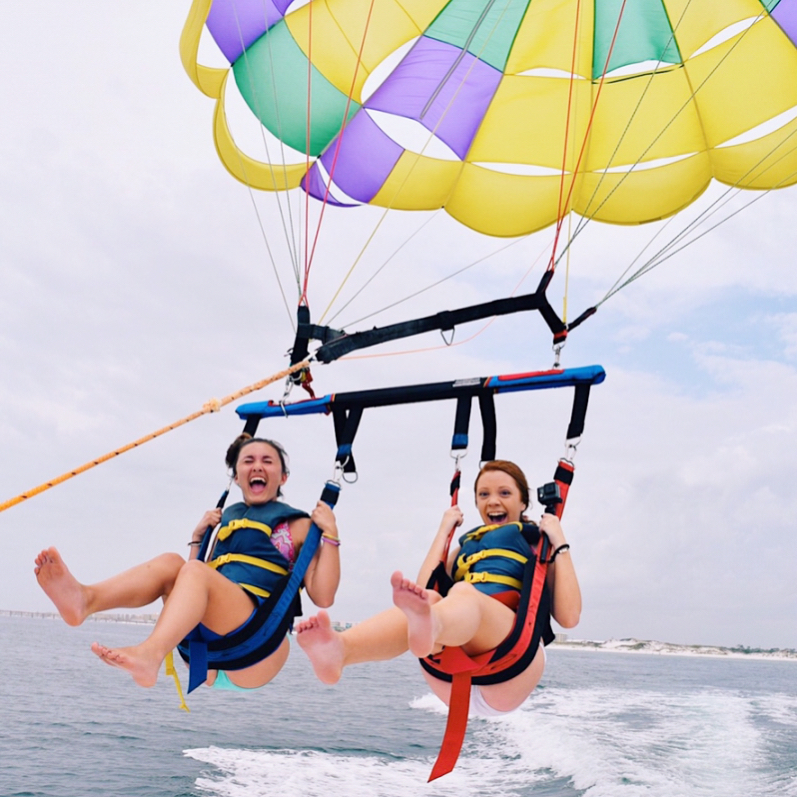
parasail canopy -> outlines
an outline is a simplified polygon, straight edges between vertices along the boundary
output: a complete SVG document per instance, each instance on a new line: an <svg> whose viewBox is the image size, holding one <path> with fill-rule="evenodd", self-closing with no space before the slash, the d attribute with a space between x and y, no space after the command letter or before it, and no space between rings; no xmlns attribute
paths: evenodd
<svg viewBox="0 0 797 797"><path fill-rule="evenodd" d="M264 0L195 0L181 40L182 59L195 84L218 101L215 122L216 147L228 170L247 184L270 191L301 187L310 195L334 204L429 210L442 208L465 225L493 236L515 236L541 229L572 211L609 223L636 224L671 216L697 198L713 179L741 188L770 189L797 183L797 0L400 0L313 0L308 3ZM305 157L291 164L250 158L237 147L226 121L225 98L229 73L252 112L276 138ZM199 40L204 24L231 66L226 70L197 64Z"/></svg>

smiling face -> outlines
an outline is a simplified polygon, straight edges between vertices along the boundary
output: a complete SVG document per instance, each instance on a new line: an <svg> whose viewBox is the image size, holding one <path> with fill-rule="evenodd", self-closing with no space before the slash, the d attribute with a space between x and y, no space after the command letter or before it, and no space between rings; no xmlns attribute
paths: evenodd
<svg viewBox="0 0 797 797"><path fill-rule="evenodd" d="M235 481L243 493L244 502L248 505L264 504L276 498L280 487L284 484L287 479L288 474L284 472L278 451L272 446L264 442L256 441L245 445L241 448L236 465Z"/></svg>
<svg viewBox="0 0 797 797"><path fill-rule="evenodd" d="M498 470L490 470L482 473L476 484L476 506L485 525L491 525L508 523L520 521L526 506L521 496L521 492L514 478L505 472Z"/></svg>

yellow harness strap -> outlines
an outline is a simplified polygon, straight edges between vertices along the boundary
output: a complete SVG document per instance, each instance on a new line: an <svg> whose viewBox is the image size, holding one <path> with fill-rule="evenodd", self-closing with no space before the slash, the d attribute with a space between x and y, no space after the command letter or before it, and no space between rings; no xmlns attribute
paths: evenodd
<svg viewBox="0 0 797 797"><path fill-rule="evenodd" d="M164 661L165 665L165 674L174 678L180 702L179 708L189 712L191 712L185 701L179 678L174 665L174 660L173 651L170 651L167 655Z"/></svg>
<svg viewBox="0 0 797 797"><path fill-rule="evenodd" d="M469 583L483 583L487 582L498 583L506 585L516 589L522 589L522 581L508 576L493 574L482 572L477 573L468 573L463 580Z"/></svg>
<svg viewBox="0 0 797 797"><path fill-rule="evenodd" d="M472 581L471 576L476 575L469 572L473 564L490 557L499 557L512 559L525 565L529 558L515 551L497 548L482 550L468 556L460 556L457 560L457 569L454 575L455 580L465 580ZM493 580L498 580L497 575L495 579L491 578L479 578L478 581ZM477 575L484 576L490 575L487 573Z"/></svg>
<svg viewBox="0 0 797 797"><path fill-rule="evenodd" d="M262 568L276 573L280 575L286 575L289 571L281 566L266 560L243 554L237 554L231 553L219 556L207 563L211 568L216 569L230 562L241 562Z"/></svg>
<svg viewBox="0 0 797 797"><path fill-rule="evenodd" d="M255 529L263 532L270 538L272 532L272 528L265 524L245 518L231 520L227 525L220 529L217 536L219 540L224 540L234 532L240 529L247 528Z"/></svg>
<svg viewBox="0 0 797 797"><path fill-rule="evenodd" d="M510 523L486 525L469 532L466 536L466 540L479 540L487 533L496 529L513 525L517 527L518 531L522 531L523 525L520 521Z"/></svg>

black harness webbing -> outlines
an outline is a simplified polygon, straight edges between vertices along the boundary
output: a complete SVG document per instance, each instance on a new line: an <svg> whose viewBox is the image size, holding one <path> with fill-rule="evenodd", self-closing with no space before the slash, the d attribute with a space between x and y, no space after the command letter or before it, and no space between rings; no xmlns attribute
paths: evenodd
<svg viewBox="0 0 797 797"><path fill-rule="evenodd" d="M547 300L546 291L554 274L553 270L547 270L534 293L487 302L399 323L348 334L343 331L310 323L309 309L305 306L299 306L296 338L292 352L292 364L298 363L307 356L310 340L318 340L322 344L316 351L314 357L320 362L329 363L356 350L436 330L447 332L462 324L486 318L526 311L538 311L551 331L555 346L564 343L570 330L578 326L598 310L592 306L571 323L564 323Z"/></svg>

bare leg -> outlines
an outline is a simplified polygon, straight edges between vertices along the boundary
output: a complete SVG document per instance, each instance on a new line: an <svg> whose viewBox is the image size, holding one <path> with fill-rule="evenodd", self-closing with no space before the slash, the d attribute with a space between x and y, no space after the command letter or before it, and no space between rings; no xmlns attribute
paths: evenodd
<svg viewBox="0 0 797 797"><path fill-rule="evenodd" d="M138 608L169 594L184 560L177 554L164 554L104 581L91 585L84 585L77 581L66 566L56 548L52 547L43 551L36 557L34 570L39 584L54 604L65 621L70 625L80 625L87 616L96 612L119 608Z"/></svg>
<svg viewBox="0 0 797 797"><path fill-rule="evenodd" d="M426 590L408 579L403 578L401 572L397 571L391 576L391 584L393 588L393 601L396 606L406 616L407 624L408 648L413 654L421 658L426 656L433 652L437 640L441 631L440 623L436 615L432 610L433 605L430 595L437 594L430 590Z"/></svg>
<svg viewBox="0 0 797 797"><path fill-rule="evenodd" d="M435 591L424 589L397 572L390 578L394 593L394 602L408 619L408 645L414 656L423 657L434 652L442 646L462 646L466 653L473 655L493 649L509 634L514 623L514 613L506 606L475 589L471 584L460 582L452 587L445 598L441 598Z"/></svg>
<svg viewBox="0 0 797 797"><path fill-rule="evenodd" d="M536 687L542 676L545 665L545 655L544 650L541 645L530 665L525 670L515 677L505 682L481 687L482 695L487 703L492 707L500 711L512 711L521 705Z"/></svg>
<svg viewBox="0 0 797 797"><path fill-rule="evenodd" d="M353 664L393 659L407 651L407 619L399 609L392 608L368 619L342 632L332 630L328 613L320 609L317 615L299 623L296 630L298 643L310 659L317 677L324 683L332 684L339 680L344 668Z"/></svg>
<svg viewBox="0 0 797 797"><path fill-rule="evenodd" d="M120 649L110 649L97 643L92 644L92 651L106 663L127 670L140 686L151 686L156 682L159 669L166 655L200 622L220 634L228 633L242 624L250 615L253 609L252 601L242 588L200 561L192 560L183 565L151 635L139 645Z"/></svg>

